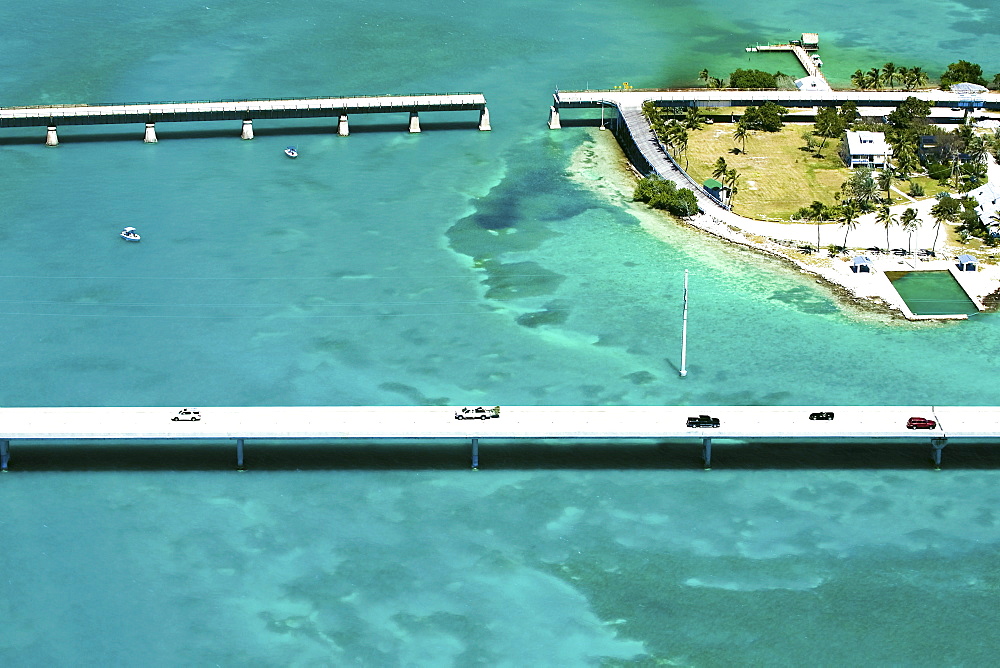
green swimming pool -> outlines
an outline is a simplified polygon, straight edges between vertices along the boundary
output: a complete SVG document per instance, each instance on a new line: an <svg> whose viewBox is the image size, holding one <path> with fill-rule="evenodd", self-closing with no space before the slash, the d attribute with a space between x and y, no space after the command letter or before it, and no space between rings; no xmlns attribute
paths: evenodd
<svg viewBox="0 0 1000 668"><path fill-rule="evenodd" d="M978 309L949 271L932 271L886 272L887 276L910 310L916 315L941 315L978 313Z"/></svg>

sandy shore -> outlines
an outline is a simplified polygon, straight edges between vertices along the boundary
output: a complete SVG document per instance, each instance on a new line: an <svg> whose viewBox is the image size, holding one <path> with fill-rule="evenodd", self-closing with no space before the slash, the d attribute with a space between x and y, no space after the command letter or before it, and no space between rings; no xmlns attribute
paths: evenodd
<svg viewBox="0 0 1000 668"><path fill-rule="evenodd" d="M884 253L887 245L886 231L873 212L859 217L857 227L846 236L852 252L831 258L824 249L814 255L799 250L800 246L817 244L817 225L812 223L784 223L755 220L721 209L684 219L687 224L725 240L783 259L841 289L849 296L881 311L887 310L910 320L942 319L942 316L918 316L910 311L885 275L885 271L950 271L981 310L985 310L990 296L1000 291L1000 265L980 263L977 271L958 271L955 258L968 250L948 240L950 230L943 228L937 232L929 209L937 202L932 197L891 207L893 214L898 218L906 208L914 208L918 214L920 226L911 237L898 226L891 227L888 234L888 248L914 249L935 247L936 257L898 256ZM845 228L836 223L823 223L818 230L821 250L830 245L844 245ZM870 272L854 272L851 259L859 254L871 259ZM612 186L621 199L632 199L627 180ZM989 179L1000 181L1000 168L991 158L989 168ZM617 149L617 144L609 132L596 140L599 145L608 141ZM577 180L592 190L596 184L593 180ZM884 252L876 254L866 251L867 248L879 248ZM635 176L629 164L623 161L622 166ZM606 191L599 193L607 197L613 194Z"/></svg>

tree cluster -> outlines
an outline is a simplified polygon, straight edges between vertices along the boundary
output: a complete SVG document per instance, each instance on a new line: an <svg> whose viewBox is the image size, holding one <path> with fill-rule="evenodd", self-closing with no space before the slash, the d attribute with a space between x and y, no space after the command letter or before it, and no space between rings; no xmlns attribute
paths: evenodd
<svg viewBox="0 0 1000 668"><path fill-rule="evenodd" d="M874 67L866 71L858 69L851 77L852 84L862 90L866 90L887 88L895 89L897 81L902 90L913 90L928 83L928 75L919 66L913 67L896 66L893 62L883 64L882 68Z"/></svg>
<svg viewBox="0 0 1000 668"><path fill-rule="evenodd" d="M941 88L947 90L951 85L959 83L970 83L983 86L987 86L987 82L983 77L983 72L981 66L964 60L961 60L956 63L950 64L945 72L941 76Z"/></svg>
<svg viewBox="0 0 1000 668"><path fill-rule="evenodd" d="M691 190L684 188L679 188L671 181L666 180L656 175L650 175L639 181L634 192L633 200L647 203L650 207L665 210L674 215L686 217L694 215L698 210L697 198Z"/></svg>
<svg viewBox="0 0 1000 668"><path fill-rule="evenodd" d="M777 88L777 80L776 75L755 69L735 69L729 76L729 87L740 89L773 89Z"/></svg>

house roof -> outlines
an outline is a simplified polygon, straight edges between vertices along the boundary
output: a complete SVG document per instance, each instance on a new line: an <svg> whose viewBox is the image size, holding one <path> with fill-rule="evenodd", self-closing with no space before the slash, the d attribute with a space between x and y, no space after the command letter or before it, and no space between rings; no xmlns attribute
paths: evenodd
<svg viewBox="0 0 1000 668"><path fill-rule="evenodd" d="M978 93L987 92L989 88L976 84L964 82L962 83L957 83L950 86L950 91L961 94L966 93Z"/></svg>
<svg viewBox="0 0 1000 668"><path fill-rule="evenodd" d="M869 257L865 256L855 256L852 261L852 265L855 266L866 265L870 265L872 261Z"/></svg>
<svg viewBox="0 0 1000 668"><path fill-rule="evenodd" d="M709 178L704 181L703 186L710 189L719 189L723 188L723 184L713 178Z"/></svg>
<svg viewBox="0 0 1000 668"><path fill-rule="evenodd" d="M988 182L983 185L967 193L967 195L974 198L977 203L976 209L983 221L988 222L990 218L1000 210L1000 183L994 182Z"/></svg>
<svg viewBox="0 0 1000 668"><path fill-rule="evenodd" d="M826 90L830 87L822 78L814 76L807 76L796 80L794 82L797 88L801 90L820 89Z"/></svg>
<svg viewBox="0 0 1000 668"><path fill-rule="evenodd" d="M848 150L853 155L890 155L892 151L891 147L886 143L884 133L880 132L862 131L847 131L846 134Z"/></svg>
<svg viewBox="0 0 1000 668"><path fill-rule="evenodd" d="M977 265L978 261L974 256L967 254L963 254L958 257L959 263L964 264L972 263Z"/></svg>

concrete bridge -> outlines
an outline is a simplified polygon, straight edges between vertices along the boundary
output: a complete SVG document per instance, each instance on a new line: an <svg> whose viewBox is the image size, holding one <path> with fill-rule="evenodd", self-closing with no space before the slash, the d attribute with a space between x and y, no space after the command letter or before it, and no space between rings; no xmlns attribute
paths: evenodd
<svg viewBox="0 0 1000 668"><path fill-rule="evenodd" d="M47 127L45 145L56 146L59 142L57 131L59 125L145 124L144 142L152 143L157 141L155 126L158 122L225 121L241 121L241 138L253 139L253 119L268 119L338 117L338 133L342 136L349 135L349 114L394 113L408 113L408 132L420 132L419 113L445 111L479 111L478 129L485 132L491 129L486 99L482 93L455 93L457 94L325 98L238 100L221 101L42 106L0 108L0 127Z"/></svg>
<svg viewBox="0 0 1000 668"><path fill-rule="evenodd" d="M768 101L790 108L807 108L825 106L839 106L848 101L853 101L860 107L896 107L908 97L929 101L933 108L981 108L989 110L1000 110L1000 93L990 92L972 96L938 90L902 91L807 90L797 91L771 90L692 89L688 90L665 90L555 91L550 113L549 127L559 126L559 113L560 109L609 107L626 108L641 108L644 102L651 101L660 106L697 107L735 107L758 106Z"/></svg>
<svg viewBox="0 0 1000 668"><path fill-rule="evenodd" d="M199 421L175 421L179 411L169 408L0 408L0 468L7 469L12 442L61 444L70 447L81 441L95 440L134 444L161 440L229 442L237 447L237 467L243 467L245 442L277 438L329 444L344 439L408 439L417 442L446 441L471 447L473 468L478 466L480 439L535 441L545 439L596 441L628 439L689 441L701 445L705 466L710 467L713 439L762 442L825 439L861 443L877 440L929 444L935 464L940 466L941 452L950 438L1000 442L1000 407L810 407L744 406L679 407L652 406L562 407L514 406L501 408L499 418L458 420L452 407L222 407L201 409ZM687 428L687 417L703 414L721 419L718 428ZM906 429L910 416L934 419L938 426L928 430ZM810 420L810 412L834 411L834 420Z"/></svg>

